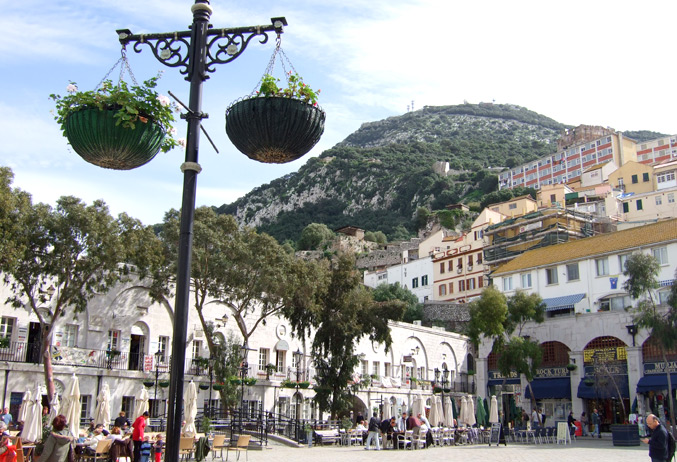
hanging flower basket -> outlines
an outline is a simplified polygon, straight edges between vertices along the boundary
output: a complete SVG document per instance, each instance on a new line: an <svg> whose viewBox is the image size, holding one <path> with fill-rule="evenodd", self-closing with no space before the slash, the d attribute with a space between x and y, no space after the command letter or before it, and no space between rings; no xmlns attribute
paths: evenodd
<svg viewBox="0 0 677 462"><path fill-rule="evenodd" d="M209 384L201 383L198 386L200 390L208 390L210 388Z"/></svg>
<svg viewBox="0 0 677 462"><path fill-rule="evenodd" d="M299 387L299 388L304 389L308 389L310 386L310 382L306 381L302 381L298 383Z"/></svg>
<svg viewBox="0 0 677 462"><path fill-rule="evenodd" d="M64 132L73 150L89 163L105 168L120 170L128 170L142 166L152 160L159 151L164 140L165 133L161 126L148 119L147 123L137 123L134 129L126 128L121 125L116 125L115 109L101 110L95 108L81 110L70 114L66 119Z"/></svg>
<svg viewBox="0 0 677 462"><path fill-rule="evenodd" d="M586 386L590 386L594 385L594 379L590 378L587 378L583 379L583 381Z"/></svg>
<svg viewBox="0 0 677 462"><path fill-rule="evenodd" d="M568 363L566 367L568 371L575 371L577 369L577 365L572 363Z"/></svg>
<svg viewBox="0 0 677 462"><path fill-rule="evenodd" d="M159 384L159 386L165 388L169 387L170 383L169 381L161 381L157 384Z"/></svg>
<svg viewBox="0 0 677 462"><path fill-rule="evenodd" d="M254 97L237 102L226 111L226 133L237 149L251 159L265 163L286 163L298 159L311 150L319 140L323 132L326 114L318 107L300 100L286 97Z"/></svg>
<svg viewBox="0 0 677 462"><path fill-rule="evenodd" d="M129 86L122 79L115 85L105 77L98 89L89 91L80 91L75 83L71 82L66 88L68 92L67 96L49 95L56 103L55 118L74 151L88 162L101 167L119 170L128 170L146 164L161 150L165 152L180 144L170 136L177 132L172 126L174 119L173 111L176 107L167 96L159 95L155 90L159 76L153 77L139 86L129 70L134 85ZM123 51L123 56L109 73L119 65L130 70Z"/></svg>
<svg viewBox="0 0 677 462"><path fill-rule="evenodd" d="M224 385L222 384L215 384L211 387L216 391L219 391L224 389Z"/></svg>
<svg viewBox="0 0 677 462"><path fill-rule="evenodd" d="M155 383L154 381L150 380L145 380L147 381L143 381L143 385L148 388L152 387Z"/></svg>

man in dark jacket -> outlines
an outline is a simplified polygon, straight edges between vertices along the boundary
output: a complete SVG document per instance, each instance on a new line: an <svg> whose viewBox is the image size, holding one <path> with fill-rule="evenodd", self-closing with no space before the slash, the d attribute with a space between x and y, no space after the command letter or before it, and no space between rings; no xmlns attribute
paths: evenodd
<svg viewBox="0 0 677 462"><path fill-rule="evenodd" d="M661 425L659 420L655 415L651 414L646 419L646 424L651 430L651 438L642 438L642 442L649 444L649 455L652 462L668 462L668 436L667 431L663 425Z"/></svg>

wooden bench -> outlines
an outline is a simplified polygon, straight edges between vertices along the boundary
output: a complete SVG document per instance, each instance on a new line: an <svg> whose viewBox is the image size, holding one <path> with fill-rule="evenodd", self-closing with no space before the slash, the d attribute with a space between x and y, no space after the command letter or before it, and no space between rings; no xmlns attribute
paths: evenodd
<svg viewBox="0 0 677 462"><path fill-rule="evenodd" d="M314 435L315 441L319 444L337 444L340 440L340 435L338 430L315 430Z"/></svg>

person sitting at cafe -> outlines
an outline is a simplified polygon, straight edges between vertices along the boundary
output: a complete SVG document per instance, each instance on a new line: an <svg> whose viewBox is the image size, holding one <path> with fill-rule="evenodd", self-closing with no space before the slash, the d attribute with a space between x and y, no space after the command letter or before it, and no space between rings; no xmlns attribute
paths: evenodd
<svg viewBox="0 0 677 462"><path fill-rule="evenodd" d="M114 426L106 437L106 439L113 440L121 440L122 436L120 427Z"/></svg>
<svg viewBox="0 0 677 462"><path fill-rule="evenodd" d="M100 424L95 426L91 437L85 439L83 443L85 445L84 448L86 454L91 455L95 454L98 443L106 437L103 433L104 429L102 424Z"/></svg>

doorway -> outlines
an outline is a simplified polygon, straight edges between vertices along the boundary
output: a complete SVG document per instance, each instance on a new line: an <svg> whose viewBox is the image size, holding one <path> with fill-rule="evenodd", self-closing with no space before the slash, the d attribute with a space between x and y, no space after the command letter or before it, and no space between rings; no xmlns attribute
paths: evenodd
<svg viewBox="0 0 677 462"><path fill-rule="evenodd" d="M144 344L145 338L143 335L133 334L131 335L130 344L129 361L128 368L129 370L142 371L144 366L143 362L144 356Z"/></svg>
<svg viewBox="0 0 677 462"><path fill-rule="evenodd" d="M30 322L28 331L27 352L26 362L30 363L39 364L40 362L40 351L42 344L42 331L39 322Z"/></svg>

